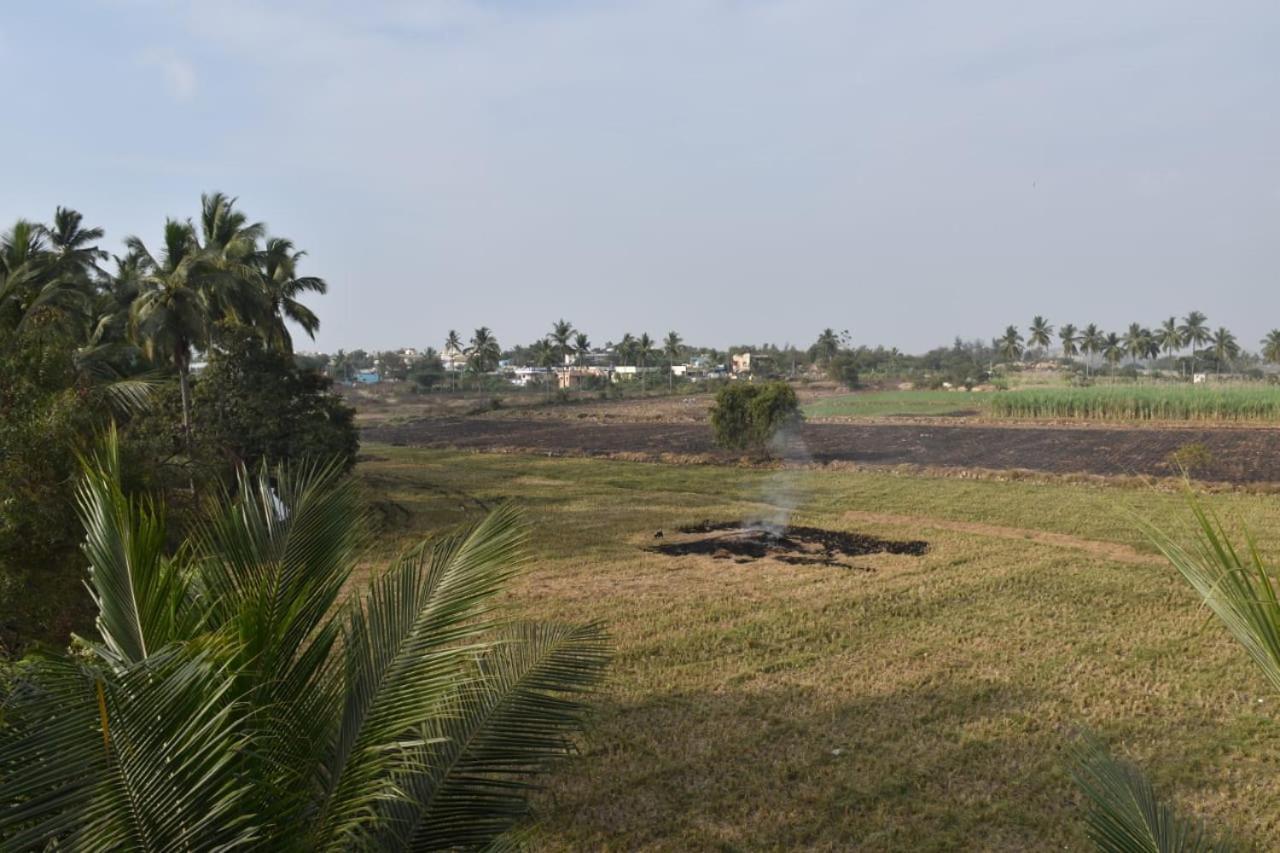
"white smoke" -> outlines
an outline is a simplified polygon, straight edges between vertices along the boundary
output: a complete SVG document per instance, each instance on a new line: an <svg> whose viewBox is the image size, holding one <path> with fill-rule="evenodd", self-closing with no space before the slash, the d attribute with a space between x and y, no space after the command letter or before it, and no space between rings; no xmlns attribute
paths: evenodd
<svg viewBox="0 0 1280 853"><path fill-rule="evenodd" d="M769 442L769 452L782 463L764 479L761 501L765 506L758 516L748 521L747 526L761 529L774 536L781 536L789 525L791 517L804 498L804 471L812 462L812 457L796 425L779 431Z"/></svg>

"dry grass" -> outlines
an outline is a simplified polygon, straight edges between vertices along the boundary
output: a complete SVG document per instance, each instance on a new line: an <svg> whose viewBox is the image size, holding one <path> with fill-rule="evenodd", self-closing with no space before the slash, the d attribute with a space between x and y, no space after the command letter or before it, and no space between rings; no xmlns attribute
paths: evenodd
<svg viewBox="0 0 1280 853"><path fill-rule="evenodd" d="M534 560L508 597L517 614L579 622L599 618L609 623L619 652L582 755L556 774L538 804L542 819L532 840L539 849L1076 849L1083 846L1080 802L1064 770L1062 745L1083 724L1147 769L1160 789L1260 846L1275 834L1280 736L1272 722L1277 701L1234 643L1206 619L1192 592L1157 559L1127 515L1130 511L1177 529L1186 517L1177 494L1085 484L950 479L831 469L795 472L474 454L373 447L359 470L388 523L386 546L478 514L497 500L511 499L528 508ZM746 517L781 475L803 498L797 522L932 542L924 558L880 555L859 559L872 573L760 563L741 565L695 557L671 559L644 551L655 530L697 520ZM1280 555L1280 508L1263 495L1226 494L1212 499L1219 510L1250 523L1268 554Z"/></svg>

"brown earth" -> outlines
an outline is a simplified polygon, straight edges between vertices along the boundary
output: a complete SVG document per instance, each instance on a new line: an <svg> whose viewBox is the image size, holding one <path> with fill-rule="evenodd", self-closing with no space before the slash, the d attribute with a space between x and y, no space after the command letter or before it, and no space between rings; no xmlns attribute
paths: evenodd
<svg viewBox="0 0 1280 853"><path fill-rule="evenodd" d="M966 425L805 423L800 432L813 462L887 466L903 465L1004 471L1017 469L1054 474L1166 477L1180 473L1169 461L1170 453L1192 444L1202 444L1209 454L1193 473L1198 480L1243 484L1280 483L1280 431L1265 429L1176 429L1008 427ZM714 447L708 427L702 423L569 421L546 419L453 417L365 428L365 440L396 445L634 458L656 458L731 463L739 458Z"/></svg>

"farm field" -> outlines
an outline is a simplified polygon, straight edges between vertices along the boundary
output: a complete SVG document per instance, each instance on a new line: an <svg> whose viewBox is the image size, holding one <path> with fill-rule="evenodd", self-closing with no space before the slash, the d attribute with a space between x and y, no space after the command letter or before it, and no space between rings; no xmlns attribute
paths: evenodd
<svg viewBox="0 0 1280 853"><path fill-rule="evenodd" d="M1236 483L1280 483L1280 429L1231 429L1022 426L872 423L806 423L800 431L810 459L819 463L850 463L862 466L914 466L1002 471L1016 469L1047 473L1168 477L1180 474L1171 457L1189 447L1200 448L1193 474L1203 480ZM484 450L517 450L556 455L586 455L683 461L734 462L737 457L715 448L705 422L601 422L590 419L483 418L435 418L365 429L366 440L396 445Z"/></svg>
<svg viewBox="0 0 1280 853"><path fill-rule="evenodd" d="M1244 422L1280 424L1280 387L1258 386L1199 387L1187 385L1142 386L1138 385L1111 386L1100 385L1083 388L1044 388L1020 390L992 395L989 404L991 414L996 417L1099 420L1104 421L1186 421L1220 423Z"/></svg>
<svg viewBox="0 0 1280 853"><path fill-rule="evenodd" d="M821 469L786 471L417 449L368 443L358 469L388 551L510 499L528 513L532 559L506 600L514 615L577 622L599 619L609 624L618 653L580 756L552 777L538 802L535 849L1084 849L1082 806L1065 769L1064 745L1082 725L1094 730L1120 754L1143 765L1160 791L1259 847L1273 837L1280 733L1274 726L1276 698L1244 654L1202 610L1193 592L1153 552L1133 523L1134 514L1173 531L1188 529L1182 497L1146 489L1064 483L996 482ZM671 541L680 525L762 517L778 502L797 502L792 523L929 545L924 555L877 553L856 557L852 568L655 554L655 530ZM1213 508L1252 527L1265 554L1280 557L1280 507L1264 495L1226 494L1213 497Z"/></svg>
<svg viewBox="0 0 1280 853"><path fill-rule="evenodd" d="M914 390L910 391L861 392L825 397L815 400L804 407L805 416L813 418L859 418L931 416L942 417L975 416L984 412L993 393L983 392Z"/></svg>

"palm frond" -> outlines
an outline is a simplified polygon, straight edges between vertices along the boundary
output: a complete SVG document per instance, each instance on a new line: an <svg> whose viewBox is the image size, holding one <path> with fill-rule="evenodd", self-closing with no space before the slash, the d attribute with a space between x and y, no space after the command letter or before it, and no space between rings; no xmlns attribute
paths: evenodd
<svg viewBox="0 0 1280 853"><path fill-rule="evenodd" d="M1071 774L1090 802L1089 835L1097 850L1107 853L1218 853L1235 849L1229 842L1212 837L1199 821L1179 816L1171 805L1158 799L1150 783L1137 768L1114 759L1096 738L1087 735L1074 746L1075 765Z"/></svg>
<svg viewBox="0 0 1280 853"><path fill-rule="evenodd" d="M1274 688L1280 690L1280 599L1274 579L1269 575L1252 537L1247 536L1243 553L1237 550L1220 520L1206 510L1194 494L1188 491L1188 500L1198 527L1199 539L1196 551L1189 551L1166 534L1150 525L1144 525L1151 540L1199 594L1206 605L1250 655Z"/></svg>
<svg viewBox="0 0 1280 853"><path fill-rule="evenodd" d="M412 760L421 744L412 735L436 713L465 676L472 654L489 647L478 638L490 626L484 619L494 596L514 570L526 532L518 512L504 505L466 532L411 551L374 583L366 599L351 608L346 649L346 698L341 725L324 773L329 783L319 832L328 840L350 843L369 831L385 803L404 797L396 785L396 778Z"/></svg>
<svg viewBox="0 0 1280 853"><path fill-rule="evenodd" d="M535 776L545 772L574 750L572 736L579 730L587 710L582 696L596 688L611 658L608 638L602 627L596 626L524 625L511 627L497 638L497 645L478 660L478 677L461 685L451 712L437 715L423 733L424 745L414 767L399 783L408 796L389 808L388 829L397 842L384 841L383 846L420 850L454 847L471 848L494 843L528 815L527 796Z"/></svg>
<svg viewBox="0 0 1280 853"><path fill-rule="evenodd" d="M124 494L121 479L118 433L113 426L104 437L97 455L84 463L85 473L77 495L80 518L87 532L83 550L89 561L90 590L100 612L96 623L109 656L119 663L143 661L151 651L175 640L191 639L201 622L201 613L191 605L188 578L179 558L169 558L165 550L165 527L162 507L145 498L132 499Z"/></svg>

